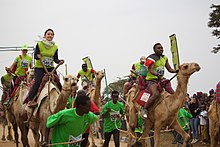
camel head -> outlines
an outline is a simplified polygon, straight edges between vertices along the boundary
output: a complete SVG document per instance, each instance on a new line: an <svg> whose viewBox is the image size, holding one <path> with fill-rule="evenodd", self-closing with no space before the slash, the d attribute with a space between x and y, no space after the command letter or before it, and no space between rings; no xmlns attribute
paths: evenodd
<svg viewBox="0 0 220 147"><path fill-rule="evenodd" d="M104 76L104 72L102 70L100 71L96 71L95 75L96 79L97 80L101 81Z"/></svg>
<svg viewBox="0 0 220 147"><path fill-rule="evenodd" d="M65 91L71 91L71 93L75 93L78 89L77 83L78 81L77 77L70 75L66 75L65 77L64 75L63 81L64 79L64 83L62 89Z"/></svg>
<svg viewBox="0 0 220 147"><path fill-rule="evenodd" d="M199 64L195 63L185 63L179 66L179 70L178 75L189 76L187 77L191 76L194 72L196 72L200 70L200 68Z"/></svg>
<svg viewBox="0 0 220 147"><path fill-rule="evenodd" d="M26 71L27 79L27 83L30 83L34 78L34 68L29 69L31 70Z"/></svg>

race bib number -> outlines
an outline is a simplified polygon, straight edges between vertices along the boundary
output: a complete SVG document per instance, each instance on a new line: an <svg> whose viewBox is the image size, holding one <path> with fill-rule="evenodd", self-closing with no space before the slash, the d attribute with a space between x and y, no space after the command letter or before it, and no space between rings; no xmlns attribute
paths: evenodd
<svg viewBox="0 0 220 147"><path fill-rule="evenodd" d="M53 60L53 58L48 57L44 57L42 61L45 66L52 66Z"/></svg>
<svg viewBox="0 0 220 147"><path fill-rule="evenodd" d="M110 112L110 117L111 121L113 121L117 120L119 113L120 112L114 111L112 112Z"/></svg>
<svg viewBox="0 0 220 147"><path fill-rule="evenodd" d="M144 92L140 99L142 101L147 102L150 96L150 94L145 92Z"/></svg>
<svg viewBox="0 0 220 147"><path fill-rule="evenodd" d="M81 140L82 138L82 134L78 135L80 136L75 137L71 135L69 135L69 139L68 142L72 142ZM81 142L76 142L78 143L68 144L68 147L74 147L72 146L76 147L80 147L81 146Z"/></svg>
<svg viewBox="0 0 220 147"><path fill-rule="evenodd" d="M28 60L21 60L21 67L24 68L28 68Z"/></svg>

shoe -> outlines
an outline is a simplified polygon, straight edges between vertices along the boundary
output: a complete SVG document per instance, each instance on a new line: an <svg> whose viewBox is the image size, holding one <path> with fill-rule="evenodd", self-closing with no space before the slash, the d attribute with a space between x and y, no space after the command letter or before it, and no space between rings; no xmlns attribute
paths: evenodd
<svg viewBox="0 0 220 147"><path fill-rule="evenodd" d="M148 111L142 107L141 110L141 115L143 118L147 118L148 114Z"/></svg>
<svg viewBox="0 0 220 147"><path fill-rule="evenodd" d="M38 103L35 101L31 101L28 103L28 107L34 108L37 107Z"/></svg>
<svg viewBox="0 0 220 147"><path fill-rule="evenodd" d="M197 143L199 140L200 139L195 139L194 143Z"/></svg>
<svg viewBox="0 0 220 147"><path fill-rule="evenodd" d="M195 139L194 138L191 142L191 144L194 144L195 143Z"/></svg>

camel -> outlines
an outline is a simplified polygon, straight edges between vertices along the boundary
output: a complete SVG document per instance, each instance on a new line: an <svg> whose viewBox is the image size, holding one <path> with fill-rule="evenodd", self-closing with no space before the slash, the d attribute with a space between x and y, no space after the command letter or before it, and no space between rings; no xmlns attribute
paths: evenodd
<svg viewBox="0 0 220 147"><path fill-rule="evenodd" d="M179 66L179 71L177 75L177 80L178 82L176 90L173 94L169 94L169 93L165 91L161 94L159 99L149 110L148 118L144 120L144 128L143 135L142 133L143 139L140 141L142 142L142 146L146 146L145 140L144 137L148 135L150 133L150 129L154 126L154 140L155 142L154 147L159 147L160 133L161 128L167 126L172 128L182 136L184 140L183 147L186 147L187 143L188 142L190 138L189 134L186 133L179 124L177 119L178 111L183 105L184 103L187 92L187 86L190 76L194 73L200 70L200 66L196 63L185 63Z"/></svg>
<svg viewBox="0 0 220 147"><path fill-rule="evenodd" d="M6 126L8 126L8 131L7 140L12 140L13 139L12 134L12 127L10 123L9 124L6 118L6 113L5 109L3 105L1 105L0 108L0 124L2 125L3 129L2 136L1 140L4 141L6 140L6 132L5 134L6 130L5 132Z"/></svg>
<svg viewBox="0 0 220 147"><path fill-rule="evenodd" d="M130 147L132 146L132 138L136 138L135 131L134 133L137 124L138 114L140 111L141 106L134 102L135 99L134 99L139 92L138 85L135 83L134 83L126 95L127 96L126 98L125 109L126 119L128 131L128 142L127 146Z"/></svg>
<svg viewBox="0 0 220 147"><path fill-rule="evenodd" d="M11 105L9 109L7 109L9 114L8 117L8 118L12 123L15 134L15 140L17 145L18 139L17 127L19 127L21 134L21 140L24 147L29 147L28 138L28 125L27 127L24 123L25 120L27 120L27 113L25 110L25 108L22 103L23 103L24 97L26 97L29 85L29 84L33 78L34 74L33 69L30 69L30 70L26 72L27 76L27 81L29 82L23 81L21 81L21 82L15 93L15 94L11 99Z"/></svg>
<svg viewBox="0 0 220 147"><path fill-rule="evenodd" d="M213 100L211 105L210 106L208 113L209 121L210 136L211 140L211 147L216 147L218 146L218 142L220 139L220 117L219 119L220 115L220 103L216 102L216 100Z"/></svg>
<svg viewBox="0 0 220 147"><path fill-rule="evenodd" d="M46 127L47 118L51 115L58 112L59 111L65 109L67 102L69 96L71 95L75 96L76 92L78 88L77 84L77 80L76 76L68 75L64 77L64 83L61 91L50 81L51 80L47 81L40 93L37 100L38 100L38 105L33 111L32 109L34 108L27 108L29 120L28 120L30 128L32 129L34 137L36 144L36 146L40 146L39 139L40 139L39 130L40 130L43 140L42 146L46 146L48 142L49 138L49 131ZM52 73L54 72L53 70Z"/></svg>
<svg viewBox="0 0 220 147"><path fill-rule="evenodd" d="M101 86L101 80L102 80L104 76L104 72L102 71L97 71L95 74L96 80L96 84L95 88L93 87L90 88L87 94L90 98L92 102L93 101L96 105L99 109L100 108L101 102L101 92L100 94ZM95 147L96 145L95 146L95 141L93 137L93 133L90 132L92 140L92 146ZM102 134L98 131L98 133L101 146L103 143L101 135ZM99 118L98 121L96 123L96 128L97 128L96 130L99 130L100 126L99 122Z"/></svg>

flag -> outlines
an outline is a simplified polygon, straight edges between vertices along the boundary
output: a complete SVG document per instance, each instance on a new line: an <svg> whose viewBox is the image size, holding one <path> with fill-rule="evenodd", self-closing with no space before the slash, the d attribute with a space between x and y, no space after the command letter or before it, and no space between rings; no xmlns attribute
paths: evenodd
<svg viewBox="0 0 220 147"><path fill-rule="evenodd" d="M88 55L86 58L85 56L82 60L86 63L88 68L92 68L93 69L92 63Z"/></svg>
<svg viewBox="0 0 220 147"><path fill-rule="evenodd" d="M176 35L174 34L169 36L171 44L171 50L172 56L172 60L174 67L175 70L178 70L178 67L180 63L179 58L179 56L177 44Z"/></svg>

